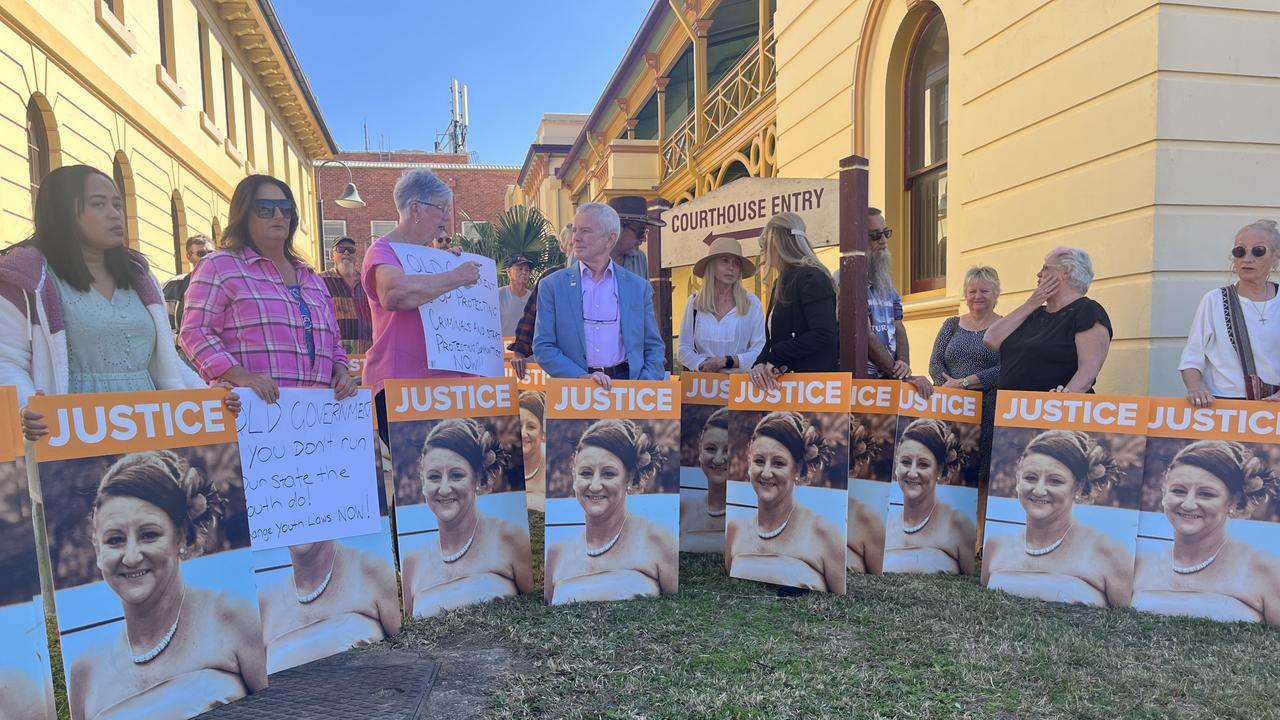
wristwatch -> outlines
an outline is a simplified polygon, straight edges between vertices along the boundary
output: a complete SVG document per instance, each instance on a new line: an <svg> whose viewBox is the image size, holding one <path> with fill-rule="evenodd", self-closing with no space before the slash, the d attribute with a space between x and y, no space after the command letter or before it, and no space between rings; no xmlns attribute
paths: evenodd
<svg viewBox="0 0 1280 720"><path fill-rule="evenodd" d="M968 376L966 376L960 380L960 385L962 389L969 389L970 383Z"/></svg>
<svg viewBox="0 0 1280 720"><path fill-rule="evenodd" d="M725 355L725 368L730 369L735 368L737 365L735 358L731 355Z"/></svg>

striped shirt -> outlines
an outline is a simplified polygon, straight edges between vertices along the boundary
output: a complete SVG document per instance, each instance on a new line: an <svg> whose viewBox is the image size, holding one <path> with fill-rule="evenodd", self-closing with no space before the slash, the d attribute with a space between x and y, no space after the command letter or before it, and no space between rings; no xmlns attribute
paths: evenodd
<svg viewBox="0 0 1280 720"><path fill-rule="evenodd" d="M302 261L293 263L303 301L310 310L315 349L314 362L309 358L305 320L273 262L249 248L233 251L216 251L205 258L190 275L179 342L204 380L215 380L237 365L252 373L268 375L283 387L331 386L334 363L347 363L347 356L341 346L330 297L323 280Z"/></svg>

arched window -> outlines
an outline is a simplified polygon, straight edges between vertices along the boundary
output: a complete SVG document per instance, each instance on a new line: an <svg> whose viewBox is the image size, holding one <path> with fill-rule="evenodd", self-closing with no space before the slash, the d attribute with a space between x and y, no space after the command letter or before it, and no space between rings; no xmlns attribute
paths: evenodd
<svg viewBox="0 0 1280 720"><path fill-rule="evenodd" d="M33 216L36 198L40 186L45 176L52 170L52 162L49 133L37 98L33 96L27 104L26 122L29 172L29 178Z"/></svg>
<svg viewBox="0 0 1280 720"><path fill-rule="evenodd" d="M116 153L113 163L113 179L117 188L121 195L125 218L125 232L126 244L129 248L138 249L139 245L136 200L135 187L131 167L123 150Z"/></svg>
<svg viewBox="0 0 1280 720"><path fill-rule="evenodd" d="M949 51L948 31L942 14L936 11L924 23L913 44L908 61L905 104L906 113L905 172L910 237L909 286L911 293L943 288L946 280Z"/></svg>

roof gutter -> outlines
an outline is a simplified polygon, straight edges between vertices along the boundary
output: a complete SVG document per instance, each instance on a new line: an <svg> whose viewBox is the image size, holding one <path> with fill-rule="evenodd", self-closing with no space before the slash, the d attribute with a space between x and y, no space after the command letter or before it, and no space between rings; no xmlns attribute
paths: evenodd
<svg viewBox="0 0 1280 720"><path fill-rule="evenodd" d="M336 154L339 150L328 128L318 104L312 92L307 79L293 51L285 33L274 10L270 0L258 0L258 5L296 80L308 105L313 113L331 155Z"/></svg>

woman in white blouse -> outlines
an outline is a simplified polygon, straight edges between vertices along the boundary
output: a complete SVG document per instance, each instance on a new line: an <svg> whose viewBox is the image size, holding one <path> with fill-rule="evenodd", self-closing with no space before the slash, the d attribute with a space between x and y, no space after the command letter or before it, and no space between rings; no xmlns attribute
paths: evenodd
<svg viewBox="0 0 1280 720"><path fill-rule="evenodd" d="M1195 406L1208 406L1216 398L1280 400L1280 393L1274 389L1280 382L1280 302L1277 298L1278 285L1268 279L1280 264L1280 232L1275 221L1260 220L1242 228L1236 235L1232 253L1232 268L1237 280L1234 284L1209 291L1202 299L1193 321L1179 367L1187 392L1187 399ZM1236 345L1246 333L1258 386L1252 394L1246 388L1245 369ZM1243 315L1244 334L1229 326L1227 306L1232 289L1238 298L1239 308Z"/></svg>
<svg viewBox="0 0 1280 720"><path fill-rule="evenodd" d="M680 362L687 370L705 372L732 372L749 370L765 345L765 321L761 301L742 287L741 281L757 272L754 263L743 255L740 243L732 238L722 237L714 240L705 256L692 267L694 275L703 280L703 289L689 299L681 324L677 356Z"/></svg>

